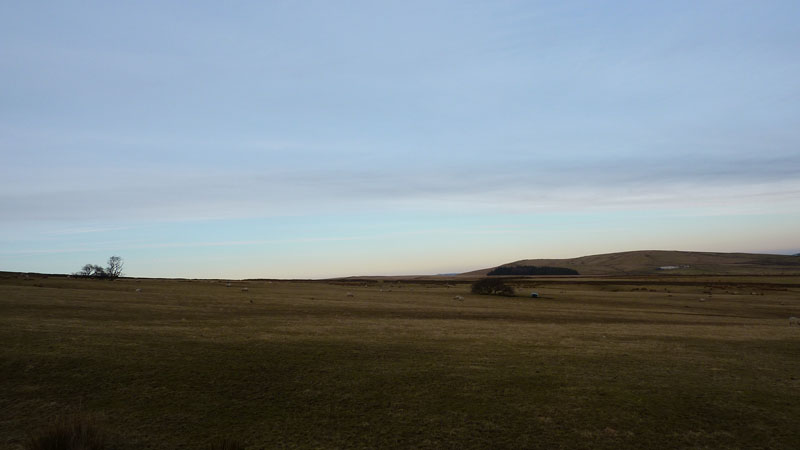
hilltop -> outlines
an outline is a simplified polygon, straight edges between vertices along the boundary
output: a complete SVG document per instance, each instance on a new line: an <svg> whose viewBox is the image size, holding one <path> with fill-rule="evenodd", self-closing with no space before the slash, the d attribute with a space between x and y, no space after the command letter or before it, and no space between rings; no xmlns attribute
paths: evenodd
<svg viewBox="0 0 800 450"><path fill-rule="evenodd" d="M520 266L540 266L559 267L577 270L582 275L634 275L657 274L696 275L800 275L800 256L742 253L728 253L646 250L593 255L566 259L527 259L508 263L497 267ZM484 276L496 267L463 273L462 276Z"/></svg>

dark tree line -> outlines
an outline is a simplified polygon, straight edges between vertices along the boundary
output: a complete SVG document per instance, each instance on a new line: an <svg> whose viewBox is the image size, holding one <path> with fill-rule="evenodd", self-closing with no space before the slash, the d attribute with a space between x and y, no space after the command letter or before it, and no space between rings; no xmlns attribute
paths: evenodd
<svg viewBox="0 0 800 450"><path fill-rule="evenodd" d="M99 265L89 264L84 265L80 271L73 274L74 276L92 278L97 278L114 279L119 277L122 275L123 261L121 257L117 256L111 256L109 259L105 268Z"/></svg>
<svg viewBox="0 0 800 450"><path fill-rule="evenodd" d="M489 276L504 275L579 275L578 271L568 268L544 266L501 266L496 268L488 273Z"/></svg>

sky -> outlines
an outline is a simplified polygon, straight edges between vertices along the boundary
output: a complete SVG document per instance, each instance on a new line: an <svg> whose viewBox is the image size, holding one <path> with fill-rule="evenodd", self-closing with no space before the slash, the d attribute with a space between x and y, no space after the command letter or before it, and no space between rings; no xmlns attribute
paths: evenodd
<svg viewBox="0 0 800 450"><path fill-rule="evenodd" d="M777 253L800 253L800 4L796 1L412 1L126 2L110 1L0 2L0 270L71 274L87 263L103 265L110 255L122 256L127 276L209 278L320 278L340 276L455 273L531 258L561 258L642 249Z"/></svg>

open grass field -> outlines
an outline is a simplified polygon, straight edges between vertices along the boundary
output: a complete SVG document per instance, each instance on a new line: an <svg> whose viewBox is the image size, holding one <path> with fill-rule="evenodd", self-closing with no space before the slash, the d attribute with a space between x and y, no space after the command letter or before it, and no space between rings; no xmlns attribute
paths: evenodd
<svg viewBox="0 0 800 450"><path fill-rule="evenodd" d="M518 298L471 296L467 281L438 282L235 282L125 279L106 281L2 274L0 286L0 449L21 449L29 433L36 434L59 416L76 411L93 414L119 449L200 449L215 439L230 436L251 449L313 448L532 449L796 449L800 448L800 327L789 327L788 317L800 315L800 277L701 277L528 279L515 281ZM535 289L543 298L524 298Z"/></svg>

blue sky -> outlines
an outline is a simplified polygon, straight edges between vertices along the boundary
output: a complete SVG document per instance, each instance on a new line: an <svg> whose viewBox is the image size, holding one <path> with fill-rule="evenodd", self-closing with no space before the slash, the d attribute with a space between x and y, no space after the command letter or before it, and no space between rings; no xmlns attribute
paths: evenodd
<svg viewBox="0 0 800 450"><path fill-rule="evenodd" d="M126 259L126 275L201 277L324 277L345 275L461 272L525 258L560 257L639 249L794 253L800 251L800 27L800 4L794 1L558 2L503 1L303 2L113 2L1 2L0 20L0 270L67 273L117 254Z"/></svg>

